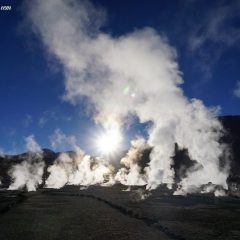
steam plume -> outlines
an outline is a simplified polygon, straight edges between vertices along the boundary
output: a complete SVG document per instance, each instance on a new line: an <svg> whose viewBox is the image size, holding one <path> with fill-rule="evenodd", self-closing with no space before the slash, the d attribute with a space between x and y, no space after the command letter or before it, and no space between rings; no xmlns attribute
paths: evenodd
<svg viewBox="0 0 240 240"><path fill-rule="evenodd" d="M200 100L187 98L180 87L183 82L182 76L177 63L177 55L175 49L170 46L165 36L160 35L152 28L139 29L125 35L114 37L100 30L105 20L105 12L101 9L97 9L90 2L69 0L49 1L35 0L28 3L27 15L33 30L40 38L50 54L56 57L63 67L65 76L66 100L76 103L86 97L93 112L93 117L102 125L117 119L119 124L124 124L124 119L130 115L137 115L141 122L152 122L152 126L149 132L148 145L153 148L149 165L145 170L148 189L155 189L159 184L166 183L170 189L174 178L174 172L171 166L176 142L180 148L188 149L190 158L194 160L201 166L188 172L187 176L180 184L183 191L189 192L189 186L198 186L210 182L227 187L226 180L228 173L228 166L220 167L219 159L224 155L224 146L218 142L223 132L221 124L215 117L217 113L216 109L207 109ZM131 178L139 177L139 174L132 174ZM70 177L68 170L66 176ZM134 169L135 173L140 169ZM90 160L85 160L88 164Z"/></svg>
<svg viewBox="0 0 240 240"><path fill-rule="evenodd" d="M25 187L29 191L35 191L38 186L38 185L42 183L42 179L44 168L44 163L42 160L42 151L40 147L36 141L33 135L31 135L25 138L27 154L26 156L26 160L23 161L19 164L14 165L11 169L10 168L9 174L13 180L13 181L9 187L9 190L21 189Z"/></svg>
<svg viewBox="0 0 240 240"><path fill-rule="evenodd" d="M50 188L61 188L66 184L77 185L81 185L86 186L98 184L110 184L110 181L113 181L112 176L114 168L108 163L102 159L94 158L90 157L89 155L85 155L83 151L78 148L76 152L70 157L67 153L62 153L52 166L49 167L48 170L50 174L46 182L46 186Z"/></svg>
<svg viewBox="0 0 240 240"><path fill-rule="evenodd" d="M144 139L140 138L131 142L132 147L129 150L125 157L121 159L121 163L124 167L120 168L115 177L116 180L125 185L131 186L132 185L146 185L147 183L147 177L145 173L146 172L141 172L141 166L139 165L139 161L141 160L143 152L146 147L146 144Z"/></svg>

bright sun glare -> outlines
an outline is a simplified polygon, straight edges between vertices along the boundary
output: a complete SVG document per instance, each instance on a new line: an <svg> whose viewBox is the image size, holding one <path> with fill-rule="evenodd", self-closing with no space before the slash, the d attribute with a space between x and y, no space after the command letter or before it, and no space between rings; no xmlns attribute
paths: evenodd
<svg viewBox="0 0 240 240"><path fill-rule="evenodd" d="M115 152L119 149L122 140L122 136L120 130L117 128L112 128L107 130L103 133L97 138L97 148L100 153L105 154L111 154Z"/></svg>

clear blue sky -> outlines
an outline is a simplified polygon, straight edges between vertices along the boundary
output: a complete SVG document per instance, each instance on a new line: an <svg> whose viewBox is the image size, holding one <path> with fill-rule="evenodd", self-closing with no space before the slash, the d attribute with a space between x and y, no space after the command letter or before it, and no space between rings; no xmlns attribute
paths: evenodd
<svg viewBox="0 0 240 240"><path fill-rule="evenodd" d="M181 0L177 1L161 0L133 0L129 1L95 0L92 2L106 9L108 17L104 30L116 36L130 32L135 29L150 26L166 36L172 46L176 48L178 56L178 60L184 81L183 88L186 95L190 98L199 98L208 106L221 106L221 115L240 115L240 88L238 93L237 85L240 80L240 6L239 1ZM23 22L24 15L21 9L22 1L18 0L1 0L0 5L12 5L12 11L0 11L0 107L1 111L0 126L0 148L9 152L23 152L24 137L33 134L42 147L51 148L49 138L57 128L67 135L75 135L78 143L89 152L87 137L96 127L87 115L84 104L76 106L62 100L64 89L63 77L61 68L49 58L42 48L41 44L27 28ZM125 131L128 136L134 135L144 131L144 127L139 124L135 124ZM63 150L69 147L63 145Z"/></svg>

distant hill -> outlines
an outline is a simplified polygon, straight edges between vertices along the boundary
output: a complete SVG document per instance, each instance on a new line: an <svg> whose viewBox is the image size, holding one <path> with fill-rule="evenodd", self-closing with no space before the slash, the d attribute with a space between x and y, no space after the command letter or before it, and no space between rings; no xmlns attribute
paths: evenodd
<svg viewBox="0 0 240 240"><path fill-rule="evenodd" d="M232 175L240 175L240 116L223 116L225 117L220 117L220 121L221 121L226 131L226 135L222 138L223 142L227 143L230 145L232 152L231 167L231 171Z"/></svg>

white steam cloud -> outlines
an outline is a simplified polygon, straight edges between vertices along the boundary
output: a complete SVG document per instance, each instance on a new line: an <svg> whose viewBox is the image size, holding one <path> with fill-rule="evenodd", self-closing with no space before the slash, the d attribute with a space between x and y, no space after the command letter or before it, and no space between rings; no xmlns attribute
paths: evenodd
<svg viewBox="0 0 240 240"><path fill-rule="evenodd" d="M120 162L123 166L124 167L120 168L115 177L115 180L121 183L122 184L130 186L133 185L145 185L147 184L146 173L141 173L141 168L138 163L142 156L142 152L146 147L146 143L144 139L140 138L131 142L132 147L129 150L124 158L122 158Z"/></svg>
<svg viewBox="0 0 240 240"><path fill-rule="evenodd" d="M102 185L103 184L110 184L113 180L112 178L113 168L110 164L105 161L101 159L96 159L92 158L88 155L85 155L83 151L78 148L75 153L74 152L70 158L69 154L63 153L58 157L53 165L48 168L48 172L51 173L46 181L46 187L51 188L60 188L67 184L76 185L82 185L86 186L98 184Z"/></svg>
<svg viewBox="0 0 240 240"><path fill-rule="evenodd" d="M147 184L147 189L155 189L159 184L166 183L170 189L174 181L174 171L171 165L176 142L179 147L188 149L190 158L196 161L200 167L192 168L180 184L181 191L188 192L194 187L211 182L226 188L226 179L228 175L228 166L221 167L219 162L225 151L225 147L218 142L223 132L222 125L215 117L217 109L207 109L200 100L186 98L180 86L184 82L176 60L177 56L175 49L170 46L166 38L160 35L152 28L137 30L122 36L114 37L100 30L105 18L103 9L96 9L91 3L84 1L64 0L54 1L36 0L28 2L27 15L34 31L40 38L50 54L56 57L63 67L65 76L66 100L77 103L86 97L93 111L95 119L104 126L114 121L123 127L125 118L131 115L137 116L142 123L150 121L152 123L147 144L153 148L149 165L145 170L145 176L140 175L138 165L128 159L134 151L129 153L126 159L121 161L125 165L130 164L130 170L122 169L118 176L124 176L124 182L132 184ZM98 174L99 178L84 175L90 167L90 158L84 157L78 164L78 172L77 176L72 175L72 169L67 167L70 160L65 156L61 156L57 163L49 170L51 174L47 182L48 186L55 185L55 178L61 178L61 186L64 182L83 183L83 178L88 183L101 182L101 177L105 169L101 164L100 174L97 167L94 174ZM53 177L54 168L63 169L64 175Z"/></svg>
<svg viewBox="0 0 240 240"><path fill-rule="evenodd" d="M25 186L28 191L35 191L38 186L38 185L42 183L42 178L45 164L42 160L42 152L41 148L35 140L34 135L31 135L25 138L27 153L25 157L24 158L25 160L20 163L15 165L10 169L9 174L13 180L9 187L9 190L23 189Z"/></svg>
<svg viewBox="0 0 240 240"><path fill-rule="evenodd" d="M26 144L26 148L27 152L33 153L36 154L34 153L42 154L42 150L40 145L36 142L34 135L30 135L24 139Z"/></svg>
<svg viewBox="0 0 240 240"><path fill-rule="evenodd" d="M72 135L68 136L59 129L56 129L53 134L49 137L51 145L53 149L57 149L58 147L73 146L77 146L77 142L76 137Z"/></svg>

